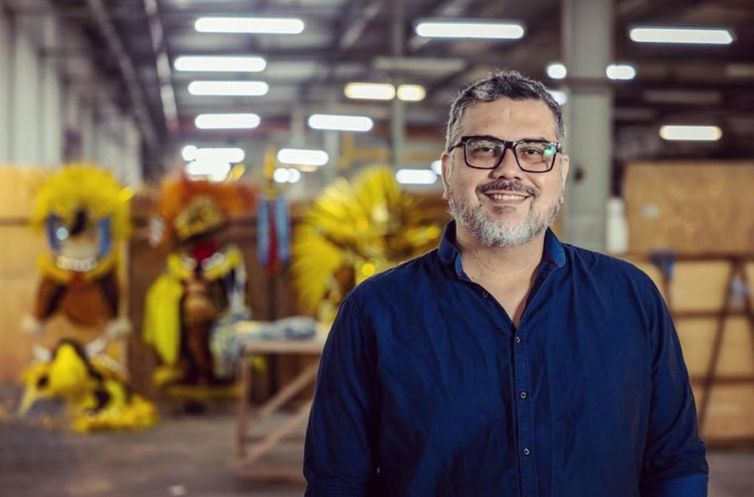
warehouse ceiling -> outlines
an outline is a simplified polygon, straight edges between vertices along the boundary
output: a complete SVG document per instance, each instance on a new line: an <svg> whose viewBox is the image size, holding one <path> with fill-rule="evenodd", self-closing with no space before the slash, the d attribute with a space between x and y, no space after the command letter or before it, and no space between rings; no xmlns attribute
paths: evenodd
<svg viewBox="0 0 754 497"><path fill-rule="evenodd" d="M441 135L449 101L462 83L496 68L509 67L542 80L554 90L569 81L549 79L545 71L547 64L561 59L561 2L557 0L498 1L481 0L225 0L203 1L177 0L28 0L20 2L28 14L52 8L55 15L81 27L91 40L97 62L118 84L120 105L136 113L143 128L151 127L159 142L188 140L198 135L193 119L203 112L255 112L263 118L256 134L284 131L308 113L330 110L366 114L375 118L378 130L389 130L391 103L347 100L343 92L344 84L354 81L414 83L427 87L427 98L421 102L406 103L406 128L409 137L427 134ZM676 157L752 157L754 147L754 0L615 0L614 60L633 64L638 72L633 80L609 82L614 91L614 113L617 159ZM413 30L418 19L439 17L517 20L525 26L526 34L522 39L504 41L427 39L418 37ZM715 26L733 29L735 43L719 46L637 44L628 38L628 28L637 25ZM195 21L201 16L253 16L298 17L306 23L301 35L210 34L195 31ZM180 55L260 55L268 61L264 72L242 74L176 72L173 61ZM191 95L186 87L194 79L231 79L261 80L269 84L269 93L261 97L212 97ZM724 130L723 140L710 144L666 143L656 135L661 123L714 123ZM405 63L404 57L422 58Z"/></svg>

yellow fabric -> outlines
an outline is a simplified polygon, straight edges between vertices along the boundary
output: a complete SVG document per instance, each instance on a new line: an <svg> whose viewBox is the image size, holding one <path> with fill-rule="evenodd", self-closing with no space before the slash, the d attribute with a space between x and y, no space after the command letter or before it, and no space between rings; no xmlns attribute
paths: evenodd
<svg viewBox="0 0 754 497"><path fill-rule="evenodd" d="M146 298L146 311L143 334L144 342L154 348L163 362L171 365L176 363L178 358L180 338L180 300L183 293L183 287L179 279L175 278L172 274L167 273L160 276L152 285L148 291Z"/></svg>
<svg viewBox="0 0 754 497"><path fill-rule="evenodd" d="M230 246L224 252L224 258L222 263L211 267L205 270L203 274L205 279L212 281L223 277L242 263L242 255L239 249L234 246Z"/></svg>
<svg viewBox="0 0 754 497"><path fill-rule="evenodd" d="M33 364L24 372L23 377L26 386L19 411L19 415L24 415L37 399L56 397L65 399L72 430L85 433L97 430L130 429L142 429L153 425L158 420L158 412L155 405L129 390L124 381L118 373L95 360L90 362L79 354L71 344L62 344L55 352L54 359L50 362ZM105 406L97 393L103 389L108 393Z"/></svg>
<svg viewBox="0 0 754 497"><path fill-rule="evenodd" d="M49 365L48 376L48 384L46 388L50 391L69 399L77 401L83 397L92 385L89 380L89 374L86 364L72 347L68 346L64 346L58 350L54 361Z"/></svg>
<svg viewBox="0 0 754 497"><path fill-rule="evenodd" d="M176 253L172 253L168 256L166 273L159 277L150 288L146 297L146 313L143 334L143 340L154 348L164 363L171 366L176 364L178 360L180 344L180 300L184 290L181 282L186 280L191 276L192 268L186 264L187 260ZM221 278L242 263L242 254L237 247L231 246L224 252L222 262L206 269L203 274L204 278L211 281Z"/></svg>

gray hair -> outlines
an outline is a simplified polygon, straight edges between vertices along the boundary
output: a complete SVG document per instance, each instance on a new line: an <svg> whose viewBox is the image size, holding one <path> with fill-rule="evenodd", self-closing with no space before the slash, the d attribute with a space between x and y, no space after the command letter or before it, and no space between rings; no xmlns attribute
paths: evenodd
<svg viewBox="0 0 754 497"><path fill-rule="evenodd" d="M538 100L544 102L552 112L556 126L557 139L561 141L565 134L562 112L559 105L541 82L524 76L516 71L501 70L493 73L486 77L470 84L460 91L459 95L451 104L446 133L446 150L457 142L460 123L467 109L476 102L491 102L503 98L509 98L513 100Z"/></svg>

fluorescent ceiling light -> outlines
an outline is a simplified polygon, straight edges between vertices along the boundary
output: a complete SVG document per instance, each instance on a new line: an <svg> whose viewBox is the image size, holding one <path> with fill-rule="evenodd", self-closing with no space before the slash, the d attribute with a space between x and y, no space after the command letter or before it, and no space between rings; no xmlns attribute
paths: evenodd
<svg viewBox="0 0 754 497"><path fill-rule="evenodd" d="M400 169L395 174L396 180L401 184L431 185L437 183L437 174L433 171L429 169Z"/></svg>
<svg viewBox="0 0 754 497"><path fill-rule="evenodd" d="M557 90L548 90L548 91L556 102L561 106L567 103L567 95L565 92Z"/></svg>
<svg viewBox="0 0 754 497"><path fill-rule="evenodd" d="M704 125L666 125L661 127L659 134L661 138L671 141L718 141L722 136L722 131L718 126Z"/></svg>
<svg viewBox="0 0 754 497"><path fill-rule="evenodd" d="M196 157L196 153L198 149L196 146L192 145L187 145L182 148L182 150L181 154L184 160L189 161L193 161Z"/></svg>
<svg viewBox="0 0 754 497"><path fill-rule="evenodd" d="M324 165L328 162L329 158L328 154L324 150L304 149L284 148L278 151L277 160L282 163L288 164L301 165L320 166Z"/></svg>
<svg viewBox="0 0 754 497"><path fill-rule="evenodd" d="M305 24L301 19L293 18L260 18L238 17L203 17L198 19L195 24L196 31L206 33L241 33L264 34L299 34L303 32Z"/></svg>
<svg viewBox="0 0 754 497"><path fill-rule="evenodd" d="M189 145L183 148L182 153L184 160L189 161L220 161L234 164L243 161L245 157L245 153L243 149L234 147L220 148L198 148L193 145Z"/></svg>
<svg viewBox="0 0 754 497"><path fill-rule="evenodd" d="M412 84L403 84L398 86L397 91L397 96L399 100L406 101L422 101L426 96L426 91L424 87L420 85Z"/></svg>
<svg viewBox="0 0 754 497"><path fill-rule="evenodd" d="M397 89L394 85L387 83L358 83L354 82L346 85L344 89L344 93L346 97L353 99L386 100L392 100L397 96L400 100L407 101L420 101L424 99L426 95L426 91L422 85L407 84L399 85Z"/></svg>
<svg viewBox="0 0 754 497"><path fill-rule="evenodd" d="M193 81L188 86L189 93L193 95L214 96L259 96L267 94L269 87L267 83L259 81Z"/></svg>
<svg viewBox="0 0 754 497"><path fill-rule="evenodd" d="M363 132L371 130L373 126L373 121L368 117L362 116L346 115L314 114L308 118L308 125L314 129L329 130L352 131Z"/></svg>
<svg viewBox="0 0 754 497"><path fill-rule="evenodd" d="M438 175L442 175L442 161L438 159L438 160L433 161L430 166L430 169Z"/></svg>
<svg viewBox="0 0 754 497"><path fill-rule="evenodd" d="M549 77L553 79L564 79L567 74L567 70L566 66L561 63L552 63L547 66L546 71Z"/></svg>
<svg viewBox="0 0 754 497"><path fill-rule="evenodd" d="M353 82L347 84L344 89L344 93L347 98L356 99L388 100L392 100L395 96L396 91L394 85L387 83L365 83Z"/></svg>
<svg viewBox="0 0 754 497"><path fill-rule="evenodd" d="M732 64L727 64L725 67L725 73L727 77L734 78L754 78L754 64L736 63Z"/></svg>
<svg viewBox="0 0 754 497"><path fill-rule="evenodd" d="M195 125L201 129L249 129L256 128L260 123L260 117L252 113L239 113L237 114L202 114L197 116L195 120Z"/></svg>
<svg viewBox="0 0 754 497"><path fill-rule="evenodd" d="M209 161L196 160L187 164L185 169L188 175L194 177L205 177L215 181L222 181L226 179L231 169L231 165L226 162L213 160Z"/></svg>
<svg viewBox="0 0 754 497"><path fill-rule="evenodd" d="M213 72L259 72L264 70L267 64L265 58L254 56L180 56L175 59L174 64L175 70L180 71Z"/></svg>
<svg viewBox="0 0 754 497"><path fill-rule="evenodd" d="M426 37L451 38L475 38L498 39L521 39L524 35L524 29L522 25L518 23L507 23L483 21L454 22L440 21L425 21L420 23L416 26L415 31L419 36Z"/></svg>
<svg viewBox="0 0 754 497"><path fill-rule="evenodd" d="M299 181L302 176L300 171L294 168L276 168L273 173L273 180L277 183L295 183Z"/></svg>
<svg viewBox="0 0 754 497"><path fill-rule="evenodd" d="M703 28L660 28L638 27L630 30L629 35L631 39L636 42L649 43L668 43L691 44L731 44L734 39L730 30L725 29Z"/></svg>
<svg viewBox="0 0 754 497"><path fill-rule="evenodd" d="M636 74L636 70L632 65L624 64L609 64L606 69L606 74L609 79L614 80L630 80L635 78Z"/></svg>

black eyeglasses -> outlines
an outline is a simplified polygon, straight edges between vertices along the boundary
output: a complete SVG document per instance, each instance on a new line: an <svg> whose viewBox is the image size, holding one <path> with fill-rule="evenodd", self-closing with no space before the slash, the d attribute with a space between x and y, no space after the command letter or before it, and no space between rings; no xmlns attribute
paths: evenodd
<svg viewBox="0 0 754 497"><path fill-rule="evenodd" d="M448 148L448 153L457 147L463 146L465 162L467 166L477 169L495 169L500 165L507 149L511 149L519 168L525 172L542 173L550 171L554 167L556 154L560 151L560 143L543 140L524 139L513 142L489 136L464 136L454 145Z"/></svg>

